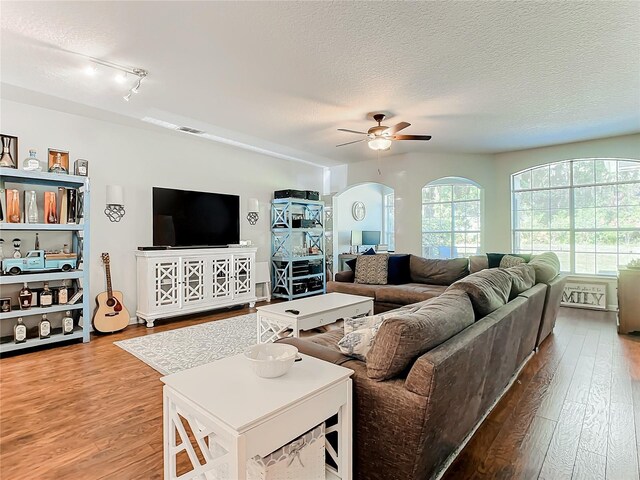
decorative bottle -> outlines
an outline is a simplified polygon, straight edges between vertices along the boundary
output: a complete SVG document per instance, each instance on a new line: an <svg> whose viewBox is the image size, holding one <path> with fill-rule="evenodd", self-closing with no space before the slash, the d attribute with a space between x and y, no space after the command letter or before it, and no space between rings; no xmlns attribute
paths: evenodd
<svg viewBox="0 0 640 480"><path fill-rule="evenodd" d="M30 309L32 305L33 293L28 287L27 283L25 282L22 288L19 293L19 297L20 309L25 310Z"/></svg>
<svg viewBox="0 0 640 480"><path fill-rule="evenodd" d="M47 307L52 305L53 301L53 295L51 290L50 290L48 282L45 282L43 291L40 293L39 304L42 307Z"/></svg>
<svg viewBox="0 0 640 480"><path fill-rule="evenodd" d="M23 170L28 171L42 171L42 166L40 161L36 157L36 149L29 149L29 156L23 160Z"/></svg>
<svg viewBox="0 0 640 480"><path fill-rule="evenodd" d="M22 343L26 342L27 336L27 329L23 322L23 318L18 318L16 325L14 325L14 343Z"/></svg>
<svg viewBox="0 0 640 480"><path fill-rule="evenodd" d="M2 137L2 153L0 157L0 167L5 167L16 168L16 163L12 156L10 151L11 143L12 139L8 137Z"/></svg>
<svg viewBox="0 0 640 480"><path fill-rule="evenodd" d="M36 250L40 250L40 244L39 237L39 233L36 233L34 249Z"/></svg>
<svg viewBox="0 0 640 480"><path fill-rule="evenodd" d="M47 315L43 313L42 318L42 319L39 324L39 335L40 339L42 339L49 338L51 333L51 324L49 320L47 319Z"/></svg>
<svg viewBox="0 0 640 480"><path fill-rule="evenodd" d="M55 193L51 192L47 192L49 193L48 198L49 199L47 211L47 223L54 224L58 223L57 214L57 209Z"/></svg>
<svg viewBox="0 0 640 480"><path fill-rule="evenodd" d="M29 191L26 193L27 201L26 199L27 207L27 219L29 224L34 224L39 222L38 210L37 206L36 191Z"/></svg>
<svg viewBox="0 0 640 480"><path fill-rule="evenodd" d="M63 334L66 335L73 333L74 326L73 322L73 318L70 311L66 311L65 314L64 318L62 320L62 326Z"/></svg>
<svg viewBox="0 0 640 480"><path fill-rule="evenodd" d="M68 303L68 289L65 282L63 280L63 284L59 287L58 292L58 304L63 305Z"/></svg>
<svg viewBox="0 0 640 480"><path fill-rule="evenodd" d="M61 153L57 153L53 164L49 169L49 172L54 173L67 173L67 170L63 167L62 162L62 157Z"/></svg>

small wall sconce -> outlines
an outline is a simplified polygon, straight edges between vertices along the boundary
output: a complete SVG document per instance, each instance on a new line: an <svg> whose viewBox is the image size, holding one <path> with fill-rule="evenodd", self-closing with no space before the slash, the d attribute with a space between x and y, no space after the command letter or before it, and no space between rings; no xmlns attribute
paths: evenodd
<svg viewBox="0 0 640 480"><path fill-rule="evenodd" d="M106 190L106 207L104 212L111 222L119 222L125 214L123 187L115 185L107 185Z"/></svg>
<svg viewBox="0 0 640 480"><path fill-rule="evenodd" d="M247 215L247 219L250 225L255 225L259 219L259 203L257 199L253 198L249 198L247 202L247 209L248 213Z"/></svg>

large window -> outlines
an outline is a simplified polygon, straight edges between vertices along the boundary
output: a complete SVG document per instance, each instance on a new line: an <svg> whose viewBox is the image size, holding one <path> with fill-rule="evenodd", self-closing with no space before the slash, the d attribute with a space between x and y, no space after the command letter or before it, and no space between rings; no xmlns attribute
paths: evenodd
<svg viewBox="0 0 640 480"><path fill-rule="evenodd" d="M395 251L394 238L394 193L388 193L383 196L383 243L387 245L389 251Z"/></svg>
<svg viewBox="0 0 640 480"><path fill-rule="evenodd" d="M427 184L422 190L422 253L424 257L433 258L446 258L463 257L479 253L481 246L481 227L482 221L481 188L469 180L460 178L444 178Z"/></svg>
<svg viewBox="0 0 640 480"><path fill-rule="evenodd" d="M579 159L548 164L512 175L512 224L514 252L532 252L553 251L558 254L563 271L581 274L615 275L619 265L626 265L630 259L640 257L640 162L631 160L601 159Z"/></svg>

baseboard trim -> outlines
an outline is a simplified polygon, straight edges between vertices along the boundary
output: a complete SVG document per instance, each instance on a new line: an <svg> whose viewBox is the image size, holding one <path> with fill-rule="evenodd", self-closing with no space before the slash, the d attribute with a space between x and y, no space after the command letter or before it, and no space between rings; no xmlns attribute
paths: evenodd
<svg viewBox="0 0 640 480"><path fill-rule="evenodd" d="M513 376L509 383L505 388L500 395L474 427L471 432L467 435L459 447L448 457L440 471L435 476L430 479L433 480L440 480L454 461L465 447L482 424L505 395L517 380L521 372L535 354L536 353L532 351Z"/></svg>

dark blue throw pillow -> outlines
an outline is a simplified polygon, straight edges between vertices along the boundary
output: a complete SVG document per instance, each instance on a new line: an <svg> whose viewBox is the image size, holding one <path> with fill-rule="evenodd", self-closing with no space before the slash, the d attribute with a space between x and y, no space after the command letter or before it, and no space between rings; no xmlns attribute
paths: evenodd
<svg viewBox="0 0 640 480"><path fill-rule="evenodd" d="M387 282L388 284L399 285L411 282L410 271L410 255L406 254L393 254L389 256L388 263L388 277Z"/></svg>
<svg viewBox="0 0 640 480"><path fill-rule="evenodd" d="M356 258L349 260L345 262L350 269L355 272L357 257ZM362 255L375 255L376 252L373 248L369 248L369 249L361 254Z"/></svg>
<svg viewBox="0 0 640 480"><path fill-rule="evenodd" d="M488 268L499 268L502 258L506 255L516 256L522 258L528 263L531 259L531 254L518 254L510 253L512 254L492 253L487 253L488 264Z"/></svg>

